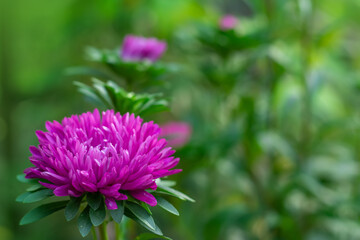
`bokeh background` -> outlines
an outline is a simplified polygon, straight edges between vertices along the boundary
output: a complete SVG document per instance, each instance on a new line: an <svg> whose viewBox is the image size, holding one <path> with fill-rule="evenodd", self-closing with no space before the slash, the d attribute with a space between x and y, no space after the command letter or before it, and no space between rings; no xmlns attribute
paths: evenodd
<svg viewBox="0 0 360 240"><path fill-rule="evenodd" d="M56 1L34 0L2 0L0 8L0 212L0 240L47 239L81 239L74 221L68 224L60 212L36 223L20 227L17 222L33 206L14 202L16 197L27 187L16 181L16 175L30 166L28 146L36 144L35 129L44 129L45 120L60 120L64 117L93 109L94 105L83 98L73 85L74 80L89 82L89 76L69 75L66 71L69 67L95 65L84 58L84 49L88 46L111 49L119 47L124 36L129 33L166 39L169 48L161 61L175 63L180 67L166 78L166 83L159 88L171 102L171 113L149 116L162 124L171 121L185 121L193 127L191 141L177 151L184 172L170 178L178 181L178 188L196 199L196 203L181 202L172 198L172 202L179 210L181 217L174 217L162 212L155 212L164 233L174 239L194 240L221 239L231 240L248 239L360 239L360 36L360 1L356 0L104 0L68 0ZM238 17L239 23L233 31L224 33L218 29L218 21L224 14L232 14ZM133 229L134 234L143 229Z"/></svg>

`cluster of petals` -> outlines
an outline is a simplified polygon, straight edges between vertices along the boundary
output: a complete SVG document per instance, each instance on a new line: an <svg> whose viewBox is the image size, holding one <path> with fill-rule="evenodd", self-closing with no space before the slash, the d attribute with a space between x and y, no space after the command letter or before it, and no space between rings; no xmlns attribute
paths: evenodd
<svg viewBox="0 0 360 240"><path fill-rule="evenodd" d="M127 35L124 39L121 49L120 53L121 57L124 61L134 62L139 61L147 61L154 62L160 58L166 50L167 46L166 42L161 41L155 38L148 38L137 36L131 35Z"/></svg>
<svg viewBox="0 0 360 240"><path fill-rule="evenodd" d="M125 200L129 195L152 206L157 204L155 197L148 191L157 189L156 179L178 173L181 169L172 169L178 164L179 159L172 156L175 151L168 147L165 139L159 137L161 131L160 127L152 122L145 122L140 118L128 113L123 116L111 110L100 113L96 108L93 112L89 112L63 119L61 123L55 121L46 123L46 131L35 131L39 141L39 145L30 147L31 156L30 160L33 166L25 170L26 178L37 178L42 185L53 190L55 196L68 196L79 197L86 193L100 192L104 197L108 209L117 209L116 200Z"/></svg>
<svg viewBox="0 0 360 240"><path fill-rule="evenodd" d="M224 30L230 30L235 28L238 23L238 18L232 15L225 15L220 19L219 24L220 29Z"/></svg>
<svg viewBox="0 0 360 240"><path fill-rule="evenodd" d="M188 123L184 122L170 122L166 124L161 126L161 132L160 136L166 138L168 143L168 145L173 147L178 148L182 147L187 144L187 143L190 139L192 133L192 129L190 125Z"/></svg>

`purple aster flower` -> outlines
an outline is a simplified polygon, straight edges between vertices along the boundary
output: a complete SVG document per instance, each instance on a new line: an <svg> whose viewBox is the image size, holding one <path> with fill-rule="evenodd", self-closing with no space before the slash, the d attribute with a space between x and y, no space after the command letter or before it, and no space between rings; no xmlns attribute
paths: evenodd
<svg viewBox="0 0 360 240"><path fill-rule="evenodd" d="M34 166L25 170L26 178L38 178L40 184L53 190L55 196L68 196L79 197L86 192L100 192L104 197L108 209L117 209L116 200L124 200L128 198L127 194L152 206L157 204L155 197L146 190L153 190L157 189L156 179L178 173L180 169L170 170L178 164L179 159L172 156L175 151L168 147L165 139L159 138L160 132L160 127L152 122L145 122L140 118L128 113L122 116L112 110L108 110L100 114L96 108L93 113L89 112L63 119L61 123L55 121L46 123L46 131L35 131L39 141L39 145L30 147L31 156L30 161Z"/></svg>
<svg viewBox="0 0 360 240"><path fill-rule="evenodd" d="M168 145L174 147L181 147L185 145L189 140L192 132L192 129L190 125L184 122L171 122L162 126L161 127L161 137L165 137L168 141Z"/></svg>
<svg viewBox="0 0 360 240"><path fill-rule="evenodd" d="M121 50L121 58L125 61L131 61L129 62L138 61L149 61L154 62L161 57L165 50L166 50L167 46L166 42L160 41L155 38L147 38L131 35L127 35L124 40Z"/></svg>
<svg viewBox="0 0 360 240"><path fill-rule="evenodd" d="M234 29L238 22L238 20L235 16L231 15L226 15L220 19L219 24L220 28L223 30L229 30Z"/></svg>

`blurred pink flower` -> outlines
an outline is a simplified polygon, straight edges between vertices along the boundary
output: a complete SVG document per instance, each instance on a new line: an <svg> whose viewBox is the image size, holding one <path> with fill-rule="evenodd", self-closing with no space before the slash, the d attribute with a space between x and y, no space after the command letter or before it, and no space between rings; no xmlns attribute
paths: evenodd
<svg viewBox="0 0 360 240"><path fill-rule="evenodd" d="M117 209L116 200L124 200L131 196L152 206L157 205L157 201L153 195L145 190L153 190L157 189L156 179L178 173L181 169L173 169L178 163L180 159L172 156L175 151L168 147L165 139L159 137L161 128L152 122L145 122L140 118L128 113L121 115L110 110L100 113L96 108L93 112L89 112L63 119L61 123L55 121L46 123L46 131L35 131L39 141L39 145L30 147L31 156L30 160L33 166L25 170L26 178L32 178L39 179L39 183L52 190L56 196L68 196L79 197L88 192L100 192L104 197L108 209Z"/></svg>
<svg viewBox="0 0 360 240"><path fill-rule="evenodd" d="M238 20L235 16L231 15L226 15L222 17L219 22L219 25L222 30L229 30L234 29L238 22Z"/></svg>
<svg viewBox="0 0 360 240"><path fill-rule="evenodd" d="M161 126L161 132L160 136L166 138L169 146L176 147L181 147L185 145L189 140L191 136L192 130L191 126L188 124L184 122L171 122Z"/></svg>
<svg viewBox="0 0 360 240"><path fill-rule="evenodd" d="M155 38L148 38L137 36L131 35L127 35L124 39L121 50L121 58L125 61L131 61L129 62L138 61L149 61L154 62L160 58L166 49L167 45L165 41L160 41Z"/></svg>

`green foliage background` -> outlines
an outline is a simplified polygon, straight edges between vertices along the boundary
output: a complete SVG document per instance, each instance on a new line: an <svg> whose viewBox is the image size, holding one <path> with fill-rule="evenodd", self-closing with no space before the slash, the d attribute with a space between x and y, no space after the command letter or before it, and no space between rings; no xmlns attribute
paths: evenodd
<svg viewBox="0 0 360 240"><path fill-rule="evenodd" d="M356 0L225 0L118 0L8 1L2 0L0 7L0 179L0 239L82 239L74 224L67 224L61 212L38 223L19 227L18 221L30 206L14 202L17 195L23 191L24 186L16 181L15 176L30 165L28 146L36 144L35 129L44 129L45 120L60 120L65 116L91 110L93 105L85 101L72 82L76 80L91 82L87 76L66 76L65 71L68 67L86 65L84 50L86 46L113 49L120 45L124 35L130 33L166 39L170 45L162 61L181 64L179 72L172 74L161 89L171 101L171 113L152 117L163 123L173 120L187 121L193 126L193 135L189 144L176 152L182 159L180 166L184 171L173 178L179 182L179 188L196 199L196 203L172 201L181 213L180 217L160 213L160 226L166 235L176 239L354 239L360 239L360 165L360 113L359 109L360 59L360 1ZM238 43L216 31L218 18L227 13L236 14L241 19L235 35L244 37L245 41ZM133 235L142 230L133 228ZM228 44L220 44L225 37Z"/></svg>

